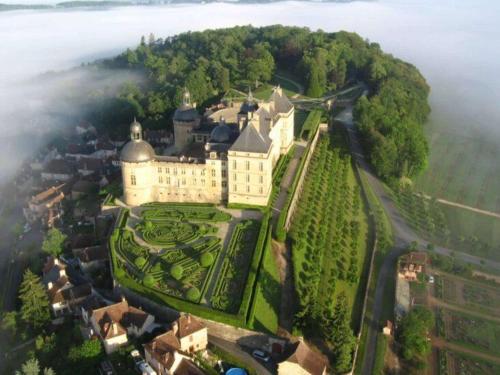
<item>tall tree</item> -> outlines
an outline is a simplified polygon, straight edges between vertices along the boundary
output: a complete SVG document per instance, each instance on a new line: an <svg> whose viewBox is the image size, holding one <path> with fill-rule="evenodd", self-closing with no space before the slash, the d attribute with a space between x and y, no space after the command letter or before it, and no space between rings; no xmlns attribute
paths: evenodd
<svg viewBox="0 0 500 375"><path fill-rule="evenodd" d="M51 256L57 257L61 255L64 249L64 244L67 236L60 231L60 230L56 228L51 228L47 233L42 244L42 250L48 254L53 255Z"/></svg>
<svg viewBox="0 0 500 375"><path fill-rule="evenodd" d="M23 279L19 291L19 297L22 303L21 310L21 318L27 323L36 329L38 329L45 325L50 319L49 302L48 297L39 277L28 269L27 269L23 275Z"/></svg>

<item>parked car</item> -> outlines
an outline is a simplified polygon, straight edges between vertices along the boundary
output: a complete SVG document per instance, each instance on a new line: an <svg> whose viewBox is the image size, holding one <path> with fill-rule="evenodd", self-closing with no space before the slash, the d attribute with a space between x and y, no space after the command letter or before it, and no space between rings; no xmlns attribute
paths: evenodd
<svg viewBox="0 0 500 375"><path fill-rule="evenodd" d="M270 361L270 357L266 352L257 349L252 352L252 356L256 358L265 362L269 362Z"/></svg>
<svg viewBox="0 0 500 375"><path fill-rule="evenodd" d="M116 373L110 361L106 360L106 361L101 362L99 368L99 374L102 375L115 375Z"/></svg>
<svg viewBox="0 0 500 375"><path fill-rule="evenodd" d="M154 371L152 367L146 362L145 361L138 350L133 350L131 353L132 359L133 359L136 371L140 373L142 375L157 375L156 371Z"/></svg>

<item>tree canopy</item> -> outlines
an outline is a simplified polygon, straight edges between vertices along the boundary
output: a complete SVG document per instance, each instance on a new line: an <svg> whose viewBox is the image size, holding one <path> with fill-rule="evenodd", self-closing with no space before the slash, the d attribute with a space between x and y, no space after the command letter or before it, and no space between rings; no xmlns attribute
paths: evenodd
<svg viewBox="0 0 500 375"><path fill-rule="evenodd" d="M417 306L412 310L401 320L399 332L399 338L402 348L402 354L404 359L417 362L424 362L423 358L430 352L431 346L427 336L429 330L434 326L434 317L432 312L428 309L421 306Z"/></svg>
<svg viewBox="0 0 500 375"><path fill-rule="evenodd" d="M59 229L55 228L51 228L47 233L42 244L42 250L48 254L56 257L60 256L63 252L64 248L64 244L66 240L67 236L60 231Z"/></svg>
<svg viewBox="0 0 500 375"><path fill-rule="evenodd" d="M21 317L26 323L30 324L33 328L38 329L44 326L50 319L49 302L48 297L39 277L29 270L24 271L23 280L20 286L19 293L19 297L22 303L21 310Z"/></svg>

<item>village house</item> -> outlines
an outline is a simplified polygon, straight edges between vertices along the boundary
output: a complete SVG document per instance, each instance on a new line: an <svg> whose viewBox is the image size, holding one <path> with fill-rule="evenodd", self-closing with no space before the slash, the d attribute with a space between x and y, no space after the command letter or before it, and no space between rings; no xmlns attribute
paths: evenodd
<svg viewBox="0 0 500 375"><path fill-rule="evenodd" d="M83 197L95 194L98 192L98 185L92 181L80 179L72 186L71 191L71 199L73 200L77 200Z"/></svg>
<svg viewBox="0 0 500 375"><path fill-rule="evenodd" d="M108 256L108 251L105 245L98 245L82 248L72 250L73 254L77 260L80 268L84 273L88 273L104 267L105 267L109 259Z"/></svg>
<svg viewBox="0 0 500 375"><path fill-rule="evenodd" d="M67 146L66 150L65 157L70 160L77 161L83 158L91 157L95 150L93 146L85 144L79 144L71 143Z"/></svg>
<svg viewBox="0 0 500 375"><path fill-rule="evenodd" d="M27 207L23 207L23 213L25 218L29 223L33 223L37 221L41 221L41 223L48 226L49 228L53 226L55 220L63 214L62 203L65 197L63 190L64 184L54 186L38 194L31 197L27 203Z"/></svg>
<svg viewBox="0 0 500 375"><path fill-rule="evenodd" d="M98 140L95 146L95 151L92 156L92 157L100 159L106 159L113 156L117 155L117 147L107 139L102 139Z"/></svg>
<svg viewBox="0 0 500 375"><path fill-rule="evenodd" d="M129 337L139 337L153 328L154 320L154 316L147 313L142 310L129 305L125 298L121 302L100 308L96 309L84 310L82 316L85 323L90 326L91 330L90 334L99 336L104 346L106 353L110 353L129 342Z"/></svg>
<svg viewBox="0 0 500 375"><path fill-rule="evenodd" d="M416 281L419 273L425 272L425 266L428 262L427 253L423 252L411 252L401 256L398 261L398 277L404 279L408 281Z"/></svg>
<svg viewBox="0 0 500 375"><path fill-rule="evenodd" d="M298 343L294 344L293 349L285 361L278 364L278 375L288 375L292 374L297 375L325 375L328 362L327 358L320 354L312 350L306 345L302 339Z"/></svg>
<svg viewBox="0 0 500 375"><path fill-rule="evenodd" d="M67 161L63 159L53 159L45 166L41 173L42 180L47 181L60 181L64 182L68 181L75 175L75 171L72 165Z"/></svg>
<svg viewBox="0 0 500 375"><path fill-rule="evenodd" d="M146 360L157 373L163 375L187 373L181 371L185 367L186 369L193 368L189 374L204 374L189 360L189 354L196 352L205 351L208 343L208 332L206 327L202 322L188 314L182 316L172 324L172 329L163 334L158 336L148 343L144 345Z"/></svg>
<svg viewBox="0 0 500 375"><path fill-rule="evenodd" d="M57 258L52 257L48 257L43 269L43 275L42 279L46 287L50 305L53 314L56 318L69 313L78 313L80 305L89 297L92 295L92 290L91 285L87 283L83 283L79 285L74 285L70 280L66 272L67 265Z"/></svg>
<svg viewBox="0 0 500 375"><path fill-rule="evenodd" d="M85 157L87 158L82 158L78 160L77 165L78 172L83 176L89 176L94 174L99 175L103 173L104 164L102 160L98 158L90 157Z"/></svg>

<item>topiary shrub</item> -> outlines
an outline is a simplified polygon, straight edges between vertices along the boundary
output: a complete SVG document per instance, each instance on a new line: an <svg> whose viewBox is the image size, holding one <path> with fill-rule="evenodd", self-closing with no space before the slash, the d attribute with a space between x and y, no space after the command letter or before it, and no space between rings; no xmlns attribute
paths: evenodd
<svg viewBox="0 0 500 375"><path fill-rule="evenodd" d="M143 279L143 283L145 286L152 287L154 286L156 281L155 280L153 276L149 274L147 274Z"/></svg>
<svg viewBox="0 0 500 375"><path fill-rule="evenodd" d="M177 280L180 280L182 277L184 270L182 266L177 264L175 265L173 265L170 269L170 273L173 278Z"/></svg>
<svg viewBox="0 0 500 375"><path fill-rule="evenodd" d="M208 252L202 254L200 260L202 267L208 267L212 265L214 261L214 258L212 254Z"/></svg>
<svg viewBox="0 0 500 375"><path fill-rule="evenodd" d="M136 258L134 262L136 266L140 269L142 269L146 263L146 259L144 257L140 256Z"/></svg>
<svg viewBox="0 0 500 375"><path fill-rule="evenodd" d="M191 287L187 292L186 295L187 299L193 302L197 302L199 299L201 295L199 289L195 287Z"/></svg>

